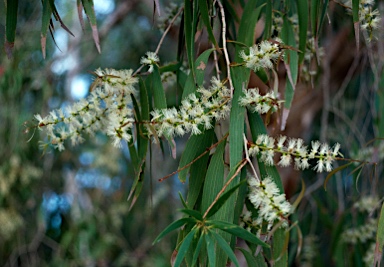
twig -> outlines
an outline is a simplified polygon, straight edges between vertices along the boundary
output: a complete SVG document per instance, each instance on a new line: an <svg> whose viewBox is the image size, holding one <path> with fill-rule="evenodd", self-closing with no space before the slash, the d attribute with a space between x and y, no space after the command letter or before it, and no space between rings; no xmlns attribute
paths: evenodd
<svg viewBox="0 0 384 267"><path fill-rule="evenodd" d="M165 38L173 24L179 15L180 15L184 8L182 7L181 7L174 17L173 17L168 26L164 32L159 42L155 51L155 54L158 54L159 51ZM141 70L144 66L144 64L143 64L134 72L133 76L134 76L141 71Z"/></svg>
<svg viewBox="0 0 384 267"><path fill-rule="evenodd" d="M217 0L220 10L222 23L222 32L223 46L223 50L226 62L227 68L227 74L230 86L231 96L232 99L233 89L234 89L231 77L230 68L230 62L226 45L226 29L225 14L223 6L220 0Z"/></svg>
<svg viewBox="0 0 384 267"><path fill-rule="evenodd" d="M239 173L244 166L248 163L246 159L242 159L240 166L239 166L234 174L226 183L217 195L215 199L211 204L206 211L203 216L203 219L205 219L210 210L218 200L220 197L224 192L229 185Z"/></svg>

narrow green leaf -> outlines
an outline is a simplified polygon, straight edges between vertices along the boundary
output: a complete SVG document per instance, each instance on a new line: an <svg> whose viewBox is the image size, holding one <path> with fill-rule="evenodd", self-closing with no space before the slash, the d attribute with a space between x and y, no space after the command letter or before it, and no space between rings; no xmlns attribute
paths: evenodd
<svg viewBox="0 0 384 267"><path fill-rule="evenodd" d="M101 53L101 51L99 37L97 26L97 22L95 13L94 9L94 5L93 0L82 0L82 3L85 13L87 16L91 26L93 38L94 42L99 53Z"/></svg>
<svg viewBox="0 0 384 267"><path fill-rule="evenodd" d="M197 244L193 255L192 262L191 266L195 266L197 260L199 256L202 244L203 244L203 240L205 239L205 234L202 233L200 236L199 240Z"/></svg>
<svg viewBox="0 0 384 267"><path fill-rule="evenodd" d="M18 8L18 0L6 0L6 29L5 48L6 52L9 59L12 57L12 52L14 45L16 33L17 18Z"/></svg>
<svg viewBox="0 0 384 267"><path fill-rule="evenodd" d="M49 0L42 0L43 9L42 14L42 18L41 37L41 47L44 60L46 56L46 42L47 32L48 32L51 20L52 10L50 5Z"/></svg>
<svg viewBox="0 0 384 267"><path fill-rule="evenodd" d="M382 251L384 244L384 203L383 203L380 214L378 225L377 233L376 237L376 241L375 258L373 266L381 266Z"/></svg>
<svg viewBox="0 0 384 267"><path fill-rule="evenodd" d="M213 33L212 27L210 23L209 11L208 10L208 5L206 0L200 0L198 1L201 17L206 27L210 41L213 43L217 51L221 52L217 43L215 37Z"/></svg>
<svg viewBox="0 0 384 267"><path fill-rule="evenodd" d="M195 52L194 51L194 44L195 32L196 32L194 23L193 18L193 11L194 13L193 7L194 7L193 3L194 1L185 0L184 3L184 25L185 41L189 66L191 70L193 78L194 76L195 78L194 56Z"/></svg>
<svg viewBox="0 0 384 267"><path fill-rule="evenodd" d="M263 39L266 40L270 38L272 34L272 21L273 17L272 13L273 5L272 0L266 0L267 4L266 6L265 19L265 28L264 32Z"/></svg>
<svg viewBox="0 0 384 267"><path fill-rule="evenodd" d="M180 266L182 262L182 261L186 255L196 232L198 231L198 228L194 228L196 229L192 229L190 233L185 237L180 246L178 252L173 266L176 267Z"/></svg>
<svg viewBox="0 0 384 267"><path fill-rule="evenodd" d="M203 220L202 214L199 212L195 210L189 209L181 209L180 212L182 212L192 217L193 217L198 220L201 221Z"/></svg>
<svg viewBox="0 0 384 267"><path fill-rule="evenodd" d="M82 13L83 9L83 4L82 6L81 0L77 0L77 8L78 16L82 30L84 31L85 29L84 21Z"/></svg>
<svg viewBox="0 0 384 267"><path fill-rule="evenodd" d="M249 242L265 247L269 248L269 245L264 242L254 235L241 227L232 223L230 223L222 221L212 220L210 220L205 222L214 228L220 229L231 234L241 238Z"/></svg>
<svg viewBox="0 0 384 267"><path fill-rule="evenodd" d="M214 242L211 236L212 235L206 234L205 237L206 244L208 257L209 263L208 267L216 267L216 266L215 247Z"/></svg>
<svg viewBox="0 0 384 267"><path fill-rule="evenodd" d="M247 266L254 266L263 267L267 267L267 265L264 259L261 254L262 253L258 253L258 254L256 257L253 255L248 251L243 248L237 247L238 250L242 252L247 263Z"/></svg>
<svg viewBox="0 0 384 267"><path fill-rule="evenodd" d="M192 218L182 218L176 221L175 221L168 226L159 234L153 242L153 244L154 244L160 241L164 236L173 231L179 228L188 223L193 224L197 221L196 220Z"/></svg>
<svg viewBox="0 0 384 267"><path fill-rule="evenodd" d="M215 214L226 202L235 191L242 185L246 183L246 180L244 179L239 183L223 194L218 200L212 207L208 213L206 217L209 218Z"/></svg>
<svg viewBox="0 0 384 267"><path fill-rule="evenodd" d="M318 30L317 30L319 33L322 28L322 26L328 11L328 8L329 0L324 0L322 4L322 10L318 26Z"/></svg>
<svg viewBox="0 0 384 267"><path fill-rule="evenodd" d="M275 267L286 267L288 262L288 243L285 241L289 240L287 238L290 232L286 232L284 228L280 228L278 229L277 229L273 236L273 240L272 249L274 264Z"/></svg>
<svg viewBox="0 0 384 267"><path fill-rule="evenodd" d="M352 0L352 9L353 21L354 23L359 22L359 10L360 0Z"/></svg>
<svg viewBox="0 0 384 267"><path fill-rule="evenodd" d="M56 20L60 22L60 26L68 33L74 37L74 35L64 23L61 18L54 3L54 0L49 0L50 5L51 7L52 13L54 16Z"/></svg>
<svg viewBox="0 0 384 267"><path fill-rule="evenodd" d="M178 192L179 196L180 200L181 200L182 204L185 209L188 209L188 207L180 191Z"/></svg>
<svg viewBox="0 0 384 267"><path fill-rule="evenodd" d="M195 64L194 63L195 68L194 72L189 74L184 86L183 90L182 99L186 98L189 94L194 93L197 89L196 85L197 86L201 86L203 84L204 80L205 69L210 55L214 50L215 49L209 49L205 51L196 59ZM194 77L195 74L195 79Z"/></svg>
<svg viewBox="0 0 384 267"><path fill-rule="evenodd" d="M223 156L225 149L226 144L226 140L218 145L213 156L212 156L207 172L205 179L202 197L201 211L205 211L211 204L224 185L224 165L225 165Z"/></svg>
<svg viewBox="0 0 384 267"><path fill-rule="evenodd" d="M149 102L149 98L146 87L144 82L140 77L139 82L140 97L141 115L141 120L144 121L149 121L150 119L150 114L149 109L150 111ZM149 138L146 135L147 130L143 124L139 124L139 129L137 134L138 136L137 140L138 146L138 155L140 159L144 160L146 158L148 147Z"/></svg>
<svg viewBox="0 0 384 267"><path fill-rule="evenodd" d="M320 0L312 0L311 3L311 7L310 12L311 20L312 34L317 40L318 30L318 17Z"/></svg>
<svg viewBox="0 0 384 267"><path fill-rule="evenodd" d="M324 181L324 189L326 192L326 186L329 180L333 175L342 170L346 168L355 162L350 162L344 165L340 166L333 170L329 173Z"/></svg>
<svg viewBox="0 0 384 267"><path fill-rule="evenodd" d="M226 241L218 234L213 231L209 231L209 234L212 234L214 238L217 242L218 244L224 251L235 265L239 267L239 264L235 255L233 251Z"/></svg>
<svg viewBox="0 0 384 267"><path fill-rule="evenodd" d="M301 51L299 55L299 64L303 63L306 48L307 38L308 24L309 12L308 1L306 0L297 0L297 9L299 28L299 50Z"/></svg>
<svg viewBox="0 0 384 267"><path fill-rule="evenodd" d="M154 103L154 107L157 109L166 109L167 107L165 92L161 81L161 78L158 66L154 65L153 71L150 75L152 76L152 82L151 87L153 95Z"/></svg>
<svg viewBox="0 0 384 267"><path fill-rule="evenodd" d="M211 146L213 140L214 132L215 131L209 130L199 135L191 135L189 139L188 140L183 153L181 157L179 165L179 169L181 169L191 162L202 153L209 147ZM179 180L184 183L186 181L188 172L189 172L190 167L188 167L179 172Z"/></svg>

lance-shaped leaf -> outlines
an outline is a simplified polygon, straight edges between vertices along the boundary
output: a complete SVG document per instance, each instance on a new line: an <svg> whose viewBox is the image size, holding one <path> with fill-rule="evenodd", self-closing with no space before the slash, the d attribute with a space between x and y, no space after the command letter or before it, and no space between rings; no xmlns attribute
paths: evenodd
<svg viewBox="0 0 384 267"><path fill-rule="evenodd" d="M308 5L308 1L306 0L297 0L297 9L299 28L299 48L300 52L299 57L299 64L303 63L306 47L307 38L308 24L309 12Z"/></svg>
<svg viewBox="0 0 384 267"><path fill-rule="evenodd" d="M270 246L251 233L239 226L234 224L222 221L211 220L207 220L206 223L213 227L224 231L241 238L251 243L259 245L263 247L268 247Z"/></svg>
<svg viewBox="0 0 384 267"><path fill-rule="evenodd" d="M42 0L43 8L42 18L41 37L41 46L43 57L44 59L46 56L46 39L49 28L51 21L52 10L50 5L49 0Z"/></svg>
<svg viewBox="0 0 384 267"><path fill-rule="evenodd" d="M82 4L86 15L87 15L89 21L92 29L92 33L95 44L97 49L100 54L101 52L99 37L97 26L97 22L95 13L94 9L94 5L93 0L82 0Z"/></svg>
<svg viewBox="0 0 384 267"><path fill-rule="evenodd" d="M192 218L182 218L178 220L173 222L160 233L153 242L153 244L154 244L160 241L164 236L173 231L181 227L186 224L192 224L196 223L196 220Z"/></svg>
<svg viewBox="0 0 384 267"><path fill-rule="evenodd" d="M376 242L375 255L374 262L373 266L381 266L382 251L384 244L384 205L383 203L381 210L378 225L377 233L376 238Z"/></svg>
<svg viewBox="0 0 384 267"><path fill-rule="evenodd" d="M201 17L206 27L210 41L213 43L217 51L221 52L218 45L214 35L213 32L212 27L210 23L210 20L208 8L208 4L206 0L200 0L198 1L201 15Z"/></svg>
<svg viewBox="0 0 384 267"><path fill-rule="evenodd" d="M220 247L221 247L231 260L237 267L239 267L239 264L235 255L233 251L229 245L223 237L213 231L209 231L209 234L211 234L217 242Z"/></svg>
<svg viewBox="0 0 384 267"><path fill-rule="evenodd" d="M195 234L196 234L199 229L197 228L195 228L191 230L191 231L184 239L181 244L177 253L177 254L173 267L177 267L181 265L182 261L186 255L191 244Z"/></svg>
<svg viewBox="0 0 384 267"><path fill-rule="evenodd" d="M14 46L16 31L17 20L18 4L18 0L7 0L6 3L6 31L5 46L5 50L9 59L12 57L12 51Z"/></svg>

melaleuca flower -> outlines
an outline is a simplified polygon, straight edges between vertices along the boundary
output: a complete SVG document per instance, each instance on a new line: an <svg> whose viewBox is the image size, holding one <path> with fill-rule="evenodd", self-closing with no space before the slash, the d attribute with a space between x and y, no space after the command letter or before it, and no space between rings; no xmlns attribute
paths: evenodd
<svg viewBox="0 0 384 267"><path fill-rule="evenodd" d="M243 89L244 96L240 97L239 101L239 105L247 107L251 112L256 112L260 114L268 113L270 111L274 112L278 110L280 106L280 103L277 98L276 94L272 91L269 92L265 95L260 95L259 93L259 89L257 88L253 88L249 89Z"/></svg>
<svg viewBox="0 0 384 267"><path fill-rule="evenodd" d="M357 242L364 243L369 240L373 240L375 237L378 222L376 218L370 218L367 222L360 226L355 228L351 228L344 231L342 235L344 242L352 244L356 244Z"/></svg>
<svg viewBox="0 0 384 267"><path fill-rule="evenodd" d="M360 28L368 34L368 41L372 40L374 36L374 31L379 28L379 24L381 20L380 15L380 13L378 9L374 9L375 4L375 0L363 0L359 1L359 12L358 10L359 16ZM344 4L347 6L351 8L352 10L352 2L353 1L349 0Z"/></svg>
<svg viewBox="0 0 384 267"><path fill-rule="evenodd" d="M269 223L273 223L277 220L285 220L290 213L292 208L290 204L286 199L284 194L280 193L280 191L270 176L262 180L260 180L254 177L249 177L248 180L249 188L249 192L248 197L250 201L255 207L258 211L259 217Z"/></svg>
<svg viewBox="0 0 384 267"><path fill-rule="evenodd" d="M159 58L156 53L152 52L147 52L146 55L141 58L140 63L141 64L148 65L150 66L148 72L153 72L153 66L158 64L159 62Z"/></svg>
<svg viewBox="0 0 384 267"><path fill-rule="evenodd" d="M214 77L211 81L212 85L207 89L200 87L196 93L191 94L181 101L180 109L172 108L151 111L152 119L147 131L152 132L151 128L155 129L157 135L160 136L165 135L171 137L178 135L180 136L190 132L193 134L200 134L205 129L209 129L213 127L213 121L223 119L228 115L230 107L229 103L230 91L221 81Z"/></svg>
<svg viewBox="0 0 384 267"><path fill-rule="evenodd" d="M278 165L284 167L291 165L293 162L296 169L306 169L310 167L309 160L316 160L317 162L314 168L317 172L321 172L325 171L330 172L332 169L332 163L338 156L342 156L339 151L340 147L338 143L331 149L328 144L322 144L317 141L312 142L312 147L309 153L302 139L289 138L288 141L286 136L280 136L276 141L274 138L264 134L260 134L254 143L249 143L249 155L253 156L260 155L260 159L268 165L273 165L274 163L273 159L275 153L281 154Z"/></svg>
<svg viewBox="0 0 384 267"><path fill-rule="evenodd" d="M277 43L273 43L268 41L262 41L259 45L254 45L249 48L249 53L247 54L243 49L240 53L240 57L244 60L246 67L251 69L256 72L261 68L272 69L274 64L280 56L281 52ZM277 40L277 42L281 43L281 40Z"/></svg>
<svg viewBox="0 0 384 267"><path fill-rule="evenodd" d="M73 146L84 141L83 134L86 133L91 135L98 131L104 131L107 135L112 137L114 146L120 146L120 140L130 141L132 137L131 130L134 120L133 118L131 94L137 94L134 85L138 82L138 78L132 77L133 70L115 70L111 69L101 70L99 69L94 72L97 76L95 83L97 85L87 98L79 101L63 109L51 111L50 114L43 118L37 113L34 118L38 121L37 127L41 130L45 130L49 141L54 147L60 150L64 150L64 141L70 139Z"/></svg>

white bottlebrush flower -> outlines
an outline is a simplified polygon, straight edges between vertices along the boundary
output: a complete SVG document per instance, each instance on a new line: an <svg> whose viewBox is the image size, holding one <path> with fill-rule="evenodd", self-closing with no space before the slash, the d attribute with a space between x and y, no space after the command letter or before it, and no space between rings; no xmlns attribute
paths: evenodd
<svg viewBox="0 0 384 267"><path fill-rule="evenodd" d="M149 73L153 72L153 65L157 65L159 62L159 58L157 54L153 52L147 52L146 55L141 58L140 63L145 65L149 65L150 67L148 71Z"/></svg>
<svg viewBox="0 0 384 267"><path fill-rule="evenodd" d="M289 202L285 199L285 194L280 193L280 191L274 182L271 177L267 177L261 181L254 177L248 177L249 189L249 193L248 197L250 201L255 207L259 211L259 216L269 223L273 223L277 220L285 220L289 215L291 211L291 206Z"/></svg>
<svg viewBox="0 0 384 267"><path fill-rule="evenodd" d="M243 90L244 96L240 97L239 101L239 105L247 107L251 112L256 112L260 114L264 114L269 112L271 110L272 112L276 112L280 107L280 103L275 93L271 91L265 95L264 96L260 95L259 90L258 88L253 88L249 89L245 89Z"/></svg>
<svg viewBox="0 0 384 267"><path fill-rule="evenodd" d="M272 69L275 61L281 56L281 52L277 43L273 43L268 41L263 41L258 45L254 45L249 48L249 52L247 55L244 50L240 52L240 56L244 61L247 68L251 69L256 72L261 68Z"/></svg>
<svg viewBox="0 0 384 267"><path fill-rule="evenodd" d="M214 119L218 120L224 118L228 115L230 105L229 98L230 92L218 78L212 78L211 85L208 89L201 87L196 91L198 92L189 95L184 99L182 101L179 109L173 108L152 111L151 127L156 130L158 136L166 135L172 137L175 135L182 135L187 133L198 134L202 133L203 130L212 128Z"/></svg>
<svg viewBox="0 0 384 267"><path fill-rule="evenodd" d="M260 155L260 159L267 165L273 165L274 163L273 159L275 153L281 154L280 159L277 164L283 167L289 166L293 162L296 169L304 170L310 167L309 160L317 161L314 170L321 172L325 171L329 172L332 171L332 164L338 155L342 156L339 150L341 145L336 144L333 149L330 149L329 145L324 143L322 144L317 141L312 141L312 147L309 153L302 139L289 138L288 142L286 136L280 136L277 140L265 134L260 134L254 143L248 143L248 152L250 156L255 156Z"/></svg>
<svg viewBox="0 0 384 267"><path fill-rule="evenodd" d="M134 122L132 110L132 102L131 95L135 95L136 91L134 87L138 80L137 78L132 76L133 72L132 70L99 69L95 71L98 81L94 89L87 98L81 100L67 107L65 113L62 109L52 111L44 118L37 114L34 118L38 121L37 128L44 129L51 144L56 148L60 150L64 150L64 141L70 139L73 145L84 142L83 134L86 133L92 135L97 131L101 131L108 135L129 141L131 137L129 133L132 127ZM115 134L111 134L111 128L115 130ZM115 139L114 144L118 143Z"/></svg>

